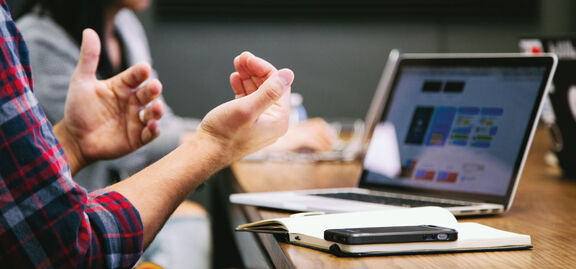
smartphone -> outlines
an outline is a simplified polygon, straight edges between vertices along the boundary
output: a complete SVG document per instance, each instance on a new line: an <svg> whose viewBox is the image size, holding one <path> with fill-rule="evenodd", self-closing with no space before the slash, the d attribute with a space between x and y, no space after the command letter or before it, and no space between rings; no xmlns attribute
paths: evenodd
<svg viewBox="0 0 576 269"><path fill-rule="evenodd" d="M453 241L457 240L457 231L453 229L431 225L420 225L418 226L400 226L378 227L356 228L334 229L329 229L324 231L324 239L330 241L347 244L368 244L391 243L418 242L445 241Z"/></svg>

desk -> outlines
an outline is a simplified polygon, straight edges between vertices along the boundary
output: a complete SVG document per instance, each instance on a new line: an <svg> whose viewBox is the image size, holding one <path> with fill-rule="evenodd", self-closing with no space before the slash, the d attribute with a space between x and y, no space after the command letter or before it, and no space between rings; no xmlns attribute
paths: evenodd
<svg viewBox="0 0 576 269"><path fill-rule="evenodd" d="M392 267L411 268L495 267L572 268L576 263L576 181L562 178L559 169L547 166L544 162L544 156L549 144L548 132L540 128L537 133L521 179L513 206L508 213L498 216L475 218L465 218L459 220L476 222L504 230L531 235L534 248L530 250L424 255L413 255L361 258L339 258L330 254L277 241L272 235L244 233L239 239L240 251L256 248L263 257L259 260L266 259L269 266L284 268L384 268ZM360 165L356 163L339 164L335 163L237 163L231 167L238 187L247 192L354 186L360 172ZM234 226L243 221L253 221L288 216L285 212L266 210L250 206L230 205L236 212ZM244 260L255 258L243 253ZM245 219L239 219L239 211ZM249 241L251 236L255 241Z"/></svg>

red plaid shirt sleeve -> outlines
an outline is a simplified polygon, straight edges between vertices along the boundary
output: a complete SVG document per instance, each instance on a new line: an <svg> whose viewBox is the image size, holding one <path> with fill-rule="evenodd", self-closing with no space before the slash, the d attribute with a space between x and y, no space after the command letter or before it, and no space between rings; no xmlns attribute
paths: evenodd
<svg viewBox="0 0 576 269"><path fill-rule="evenodd" d="M32 81L27 49L21 36L11 18L4 0L0 0L0 268L130 268L135 264L142 252L142 224L138 213L131 203L118 193L106 191L89 193L71 180L70 168L62 147L52 131L52 127L32 93Z"/></svg>

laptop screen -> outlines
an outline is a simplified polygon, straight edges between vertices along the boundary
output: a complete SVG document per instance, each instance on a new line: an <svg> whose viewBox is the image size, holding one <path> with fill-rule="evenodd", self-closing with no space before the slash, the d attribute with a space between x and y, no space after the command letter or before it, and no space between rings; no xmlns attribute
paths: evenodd
<svg viewBox="0 0 576 269"><path fill-rule="evenodd" d="M530 58L526 57L510 58L431 58L421 59L408 57L401 59L393 79L381 119L376 125L364 161L364 171L361 182L364 187L407 190L430 194L436 192L445 197L475 197L478 201L505 202L513 190L539 109L553 61L552 57Z"/></svg>

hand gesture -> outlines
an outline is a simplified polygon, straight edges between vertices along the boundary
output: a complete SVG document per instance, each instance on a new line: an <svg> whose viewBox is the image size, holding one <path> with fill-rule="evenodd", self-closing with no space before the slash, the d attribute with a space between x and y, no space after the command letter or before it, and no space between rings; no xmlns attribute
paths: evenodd
<svg viewBox="0 0 576 269"><path fill-rule="evenodd" d="M285 133L288 127L290 103L290 89L294 76L293 72L288 69L277 70L269 63L249 53L243 53L235 59L234 63L238 72L231 74L231 84L237 98L221 105L209 112L203 120L197 133L220 145L217 147L225 149L223 153L231 162L272 143L279 137Z"/></svg>
<svg viewBox="0 0 576 269"><path fill-rule="evenodd" d="M230 83L235 93L237 98L246 96L257 90L271 75L278 70L273 65L249 52L244 52L234 59L234 66L237 71L231 74L230 79Z"/></svg>
<svg viewBox="0 0 576 269"><path fill-rule="evenodd" d="M272 145L264 149L265 152L284 152L304 150L319 151L326 151L331 149L337 140L334 130L323 120L319 119L312 119L308 121L290 128L287 133ZM234 66L237 71L232 74L230 78L230 83L235 93L237 98L245 96L254 92L273 74L277 71L275 67L266 61L248 52L244 52L234 59Z"/></svg>
<svg viewBox="0 0 576 269"><path fill-rule="evenodd" d="M155 79L138 88L144 82L149 78L151 71L150 65L144 64L138 64L107 80L97 80L96 75L100 51L100 42L97 34L92 30L86 29L83 34L80 59L71 80L67 97L64 118L55 128L60 139L64 139L63 145L74 169L74 161L81 166L96 160L120 157L135 150L151 141L159 135L157 120L161 118L163 111L163 103L154 100L161 94L161 83Z"/></svg>

